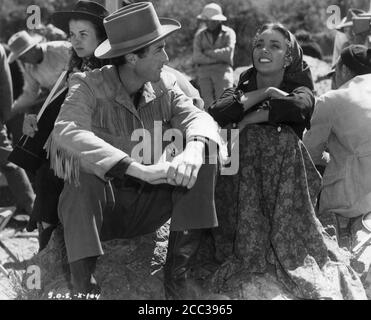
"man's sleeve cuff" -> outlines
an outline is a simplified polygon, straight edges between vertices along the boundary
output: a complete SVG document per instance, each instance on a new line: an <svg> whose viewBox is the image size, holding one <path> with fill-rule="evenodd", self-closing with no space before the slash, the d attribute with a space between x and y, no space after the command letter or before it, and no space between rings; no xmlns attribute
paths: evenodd
<svg viewBox="0 0 371 320"><path fill-rule="evenodd" d="M124 179L126 175L126 171L133 161L135 160L128 156L122 159L106 173L106 176L108 179L113 178Z"/></svg>
<svg viewBox="0 0 371 320"><path fill-rule="evenodd" d="M203 142L206 146L209 142L209 139L205 137L201 136L193 136L189 138L188 137L187 143L193 141L198 141Z"/></svg>

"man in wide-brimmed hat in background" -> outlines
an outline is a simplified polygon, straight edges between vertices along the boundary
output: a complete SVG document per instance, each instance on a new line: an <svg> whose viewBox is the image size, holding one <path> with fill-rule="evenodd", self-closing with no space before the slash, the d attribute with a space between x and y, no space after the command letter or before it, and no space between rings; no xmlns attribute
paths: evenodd
<svg viewBox="0 0 371 320"><path fill-rule="evenodd" d="M335 65L339 57L342 50L343 49L351 44L358 44L365 45L371 47L371 43L370 39L371 33L371 9L370 5L371 1L370 0L367 4L363 1L361 1L362 7L364 9L358 8L350 8L347 13L347 14L342 20L340 24L336 26L337 34L336 32L334 47L332 65Z"/></svg>
<svg viewBox="0 0 371 320"><path fill-rule="evenodd" d="M74 292L87 293L96 293L100 290L93 277L97 258L103 254L100 240L131 237L152 232L172 218L165 274L165 297L172 299L193 297L187 285L187 272L200 244L203 229L218 226L214 202L214 189L216 170L216 155L211 152L210 144L219 142L218 127L210 116L193 105L192 100L185 95L176 83L174 76L163 68L168 61L164 39L181 27L178 21L165 18L159 19L150 1L125 6L104 19L108 39L97 48L95 54L98 58L111 59L113 64L91 72L75 74L71 79L69 93L62 107L47 147L55 173L66 181L59 203L59 214L63 227ZM178 144L168 161L160 160L165 144L161 135L168 129L172 129ZM186 143L183 152L179 140ZM205 143L208 151L204 159Z"/></svg>
<svg viewBox="0 0 371 320"><path fill-rule="evenodd" d="M10 189L16 201L17 209L18 209L16 213L30 215L32 211L35 197L31 184L24 170L12 163L8 162L8 156L13 150L11 142L8 138L7 128L4 124L10 113L13 96L12 83L10 69L7 61L7 57L3 47L0 43L0 171L6 178Z"/></svg>
<svg viewBox="0 0 371 320"><path fill-rule="evenodd" d="M44 97L51 90L62 72L67 69L70 57L72 52L70 43L66 41L54 41L41 43L41 37L31 36L28 32L23 30L15 34L9 39L8 43L11 53L8 58L8 62L11 63L17 59L21 61L24 67L23 73L24 77L24 85L22 94L14 102L12 106L12 115L32 111L36 113L43 103L43 99L38 99L42 89L45 92Z"/></svg>
<svg viewBox="0 0 371 320"><path fill-rule="evenodd" d="M224 90L233 86L233 61L236 39L236 35L233 29L222 24L228 19L223 15L221 7L215 3L210 3L204 6L202 13L196 17L206 24L206 28L202 28L195 34L193 46L193 61L196 65L197 71L197 78L201 93L201 96L204 100L206 110L224 91Z"/></svg>

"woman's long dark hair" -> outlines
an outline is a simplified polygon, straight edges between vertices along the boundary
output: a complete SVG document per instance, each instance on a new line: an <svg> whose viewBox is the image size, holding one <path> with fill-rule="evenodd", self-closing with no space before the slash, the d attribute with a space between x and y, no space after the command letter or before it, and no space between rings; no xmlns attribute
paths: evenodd
<svg viewBox="0 0 371 320"><path fill-rule="evenodd" d="M83 64L87 64L90 69L100 68L105 65L108 64L108 60L102 60L95 57L94 54L92 56L85 58L80 58L74 49L72 49L72 54L69 63L69 71L72 72L77 69L82 71ZM99 42L99 44L103 42L107 37L106 32L103 25L103 20L100 24L93 20L83 17L85 18L81 18L71 19L68 21L74 20L85 21L89 21L93 26L96 33L96 36Z"/></svg>

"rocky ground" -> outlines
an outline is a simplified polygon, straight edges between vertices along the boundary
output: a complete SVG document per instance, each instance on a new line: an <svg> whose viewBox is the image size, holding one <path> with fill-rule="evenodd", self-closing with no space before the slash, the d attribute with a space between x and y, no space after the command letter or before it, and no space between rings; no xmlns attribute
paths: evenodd
<svg viewBox="0 0 371 320"><path fill-rule="evenodd" d="M25 232L23 224L12 221L0 234L0 239L6 247L0 249L0 262L9 274L8 277L0 271L0 299L39 299L60 298L69 292L66 268L66 260L61 228L55 231L47 248L38 254L37 232L29 233ZM162 285L163 275L162 267L166 256L168 225L166 225L156 233L130 240L116 240L104 243L105 254L99 261L97 268L97 279L102 287L101 299L157 299L165 299ZM288 300L295 299L277 281L273 273L262 275L240 275L231 280L232 291L221 295L215 295L211 293L207 286L209 278L216 266L215 262L206 254L209 244L206 240L196 266L194 276L198 280L189 284L200 299L234 299L257 300ZM362 281L371 299L371 272L367 273L365 265L371 256L371 244L354 259L353 267L362 277ZM6 182L0 173L0 214L4 207L12 206L14 202L6 186ZM329 65L318 60L308 57L306 59L312 70L315 80L329 71ZM316 91L320 94L330 89L330 81L316 82ZM239 75L245 68L240 68L235 71L237 80ZM350 239L342 239L346 243Z"/></svg>

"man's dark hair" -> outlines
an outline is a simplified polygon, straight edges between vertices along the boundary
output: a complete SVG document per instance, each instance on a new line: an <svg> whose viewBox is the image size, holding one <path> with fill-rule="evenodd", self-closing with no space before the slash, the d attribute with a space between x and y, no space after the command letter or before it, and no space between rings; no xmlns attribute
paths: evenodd
<svg viewBox="0 0 371 320"><path fill-rule="evenodd" d="M356 77L359 74L347 66L341 58L340 56L339 59L337 63L338 65L338 70L341 70L344 66L348 70L352 78Z"/></svg>
<svg viewBox="0 0 371 320"><path fill-rule="evenodd" d="M307 31L303 29L299 29L299 30L295 32L295 38L300 42L308 42L313 41L312 35Z"/></svg>
<svg viewBox="0 0 371 320"><path fill-rule="evenodd" d="M120 56L116 57L110 59L110 63L113 65L117 67L121 65L125 64L128 62L124 54ZM132 52L131 53L138 55L139 58L141 58L145 57L148 52L149 48L149 46L147 46L145 47Z"/></svg>
<svg viewBox="0 0 371 320"><path fill-rule="evenodd" d="M371 73L371 50L365 46L361 45L351 45L342 50L339 61L341 65L345 65L348 69L352 71L353 74L358 75L368 74Z"/></svg>

